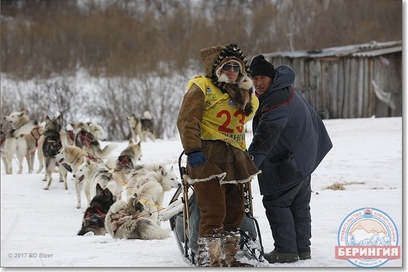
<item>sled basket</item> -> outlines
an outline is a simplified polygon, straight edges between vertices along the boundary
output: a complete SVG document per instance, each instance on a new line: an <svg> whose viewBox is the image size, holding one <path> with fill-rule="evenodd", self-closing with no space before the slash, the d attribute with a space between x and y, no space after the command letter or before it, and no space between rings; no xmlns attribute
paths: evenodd
<svg viewBox="0 0 408 272"><path fill-rule="evenodd" d="M177 201L181 201L183 206L183 210L169 219L171 229L173 232L178 246L183 255L183 257L187 262L193 266L197 266L197 258L195 253L189 245L196 241L190 240L189 234L192 233L190 221L191 215L191 200L195 201L195 195L193 198L194 188L185 178L187 171L186 166L182 166L182 158L184 154L184 150L179 156L178 163L180 173L181 183L174 194L169 203L169 206ZM244 194L245 214L248 221L253 222L256 230L256 234L249 235L241 227L240 232L240 250L238 253L250 260L256 260L256 262L261 263L264 261L263 254L264 254L259 225L252 212L252 194L250 184L250 182L244 184ZM182 224L182 230L179 228Z"/></svg>

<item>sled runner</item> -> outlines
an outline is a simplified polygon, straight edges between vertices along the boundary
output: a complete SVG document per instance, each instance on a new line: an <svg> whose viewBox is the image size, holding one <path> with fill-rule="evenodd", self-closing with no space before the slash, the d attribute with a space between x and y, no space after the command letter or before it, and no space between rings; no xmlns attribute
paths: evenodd
<svg viewBox="0 0 408 272"><path fill-rule="evenodd" d="M181 163L184 151L180 155L178 162L180 173L181 183L171 199L168 207L164 213L164 220L166 220L166 212L172 230L178 246L185 260L192 266L197 266L197 242L198 236L199 210L195 200L194 187L188 183L184 177L187 173L187 169ZM253 215L252 204L252 195L250 182L244 184L244 193L245 215L244 222L240 230L240 249L237 253L236 258L244 260L244 262L253 264L253 266L261 266L264 261L263 255L264 253L259 225Z"/></svg>

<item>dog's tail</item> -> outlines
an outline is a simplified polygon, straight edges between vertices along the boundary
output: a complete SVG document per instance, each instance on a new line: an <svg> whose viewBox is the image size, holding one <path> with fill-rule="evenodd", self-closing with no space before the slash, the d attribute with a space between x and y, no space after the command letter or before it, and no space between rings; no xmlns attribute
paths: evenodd
<svg viewBox="0 0 408 272"><path fill-rule="evenodd" d="M94 156L95 156L101 159L105 159L109 157L109 156L118 146L118 144L117 143L113 143L106 145L102 150L99 144L99 142L95 141L93 142L92 142L89 148L91 148L93 152Z"/></svg>
<svg viewBox="0 0 408 272"><path fill-rule="evenodd" d="M183 211L184 204L183 203L184 199L180 198L175 201L169 204L167 208L163 210L159 213L158 218L161 221L167 221L175 215L182 211ZM190 190L188 192L188 198L190 198L194 191Z"/></svg>
<svg viewBox="0 0 408 272"><path fill-rule="evenodd" d="M152 117L152 116L150 112L149 111L145 111L143 115L144 118L146 119L150 119L151 121Z"/></svg>
<svg viewBox="0 0 408 272"><path fill-rule="evenodd" d="M163 229L151 220L148 218L140 218L135 221L134 227L133 231L138 235L140 235L140 239L147 240L152 240L154 239L159 240L164 239L170 236L171 230L170 228L164 229Z"/></svg>
<svg viewBox="0 0 408 272"><path fill-rule="evenodd" d="M14 129L11 130L7 132L7 138L24 136L25 135L30 134L34 128L39 127L39 124L37 120L31 120L29 121L18 128Z"/></svg>

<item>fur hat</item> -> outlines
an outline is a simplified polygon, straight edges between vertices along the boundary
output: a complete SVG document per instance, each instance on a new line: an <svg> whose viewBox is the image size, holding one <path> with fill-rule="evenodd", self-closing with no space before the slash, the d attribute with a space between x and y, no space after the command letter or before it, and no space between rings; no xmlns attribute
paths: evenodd
<svg viewBox="0 0 408 272"><path fill-rule="evenodd" d="M200 49L199 55L205 66L206 76L212 79L213 83L217 86L222 89L223 87L223 83L229 83L228 78L222 75L221 71L222 67L225 63L232 62L237 63L240 67L240 72L237 79L237 83L241 85L243 83L242 88L248 89L252 87L252 83L248 77L249 73L249 68L247 64L247 61L240 48L235 44L229 44L225 46L218 45L207 48Z"/></svg>
<svg viewBox="0 0 408 272"><path fill-rule="evenodd" d="M206 76L211 78L214 61L215 62L221 52L226 47L219 45L207 48L205 48L200 50L199 55L204 64L205 68Z"/></svg>
<svg viewBox="0 0 408 272"><path fill-rule="evenodd" d="M228 93L236 106L248 116L253 111L252 102L253 85L251 80L248 75L250 71L246 59L241 50L236 44L229 44L225 46L218 45L207 48L200 49L199 55L204 64L207 77L211 79L214 84L224 93ZM241 67L236 82L230 83L227 77L221 73L222 66L229 62L235 62Z"/></svg>
<svg viewBox="0 0 408 272"><path fill-rule="evenodd" d="M269 78L274 79L275 74L275 70L273 65L271 64L273 63L268 62L263 55L259 55L255 57L254 57L251 63L250 67L251 73L251 77L254 77L259 75L271 77Z"/></svg>

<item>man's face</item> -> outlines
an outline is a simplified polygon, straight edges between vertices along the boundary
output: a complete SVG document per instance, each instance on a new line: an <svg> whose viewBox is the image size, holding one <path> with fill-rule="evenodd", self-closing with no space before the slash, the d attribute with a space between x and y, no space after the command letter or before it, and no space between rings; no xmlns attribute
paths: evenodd
<svg viewBox="0 0 408 272"><path fill-rule="evenodd" d="M260 95L261 95L266 92L266 91L270 86L272 84L272 80L270 77L266 76L258 75L259 76L254 76L252 79L253 84L257 93Z"/></svg>

